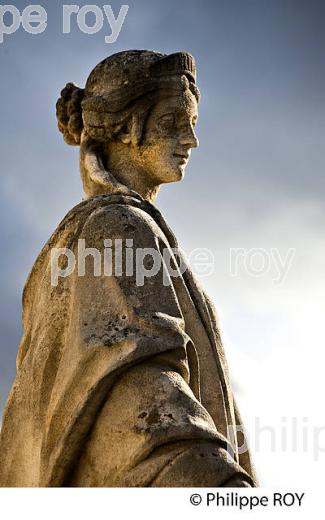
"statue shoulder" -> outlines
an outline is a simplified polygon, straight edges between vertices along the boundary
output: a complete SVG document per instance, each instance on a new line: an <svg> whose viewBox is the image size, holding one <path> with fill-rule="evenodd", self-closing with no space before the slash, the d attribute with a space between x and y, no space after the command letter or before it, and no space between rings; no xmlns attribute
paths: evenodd
<svg viewBox="0 0 325 520"><path fill-rule="evenodd" d="M140 247L148 247L157 238L164 238L163 232L151 215L141 207L131 205L131 204L108 203L94 209L87 217L83 224L80 236L90 242L106 239L117 239L119 238L124 240L131 239Z"/></svg>

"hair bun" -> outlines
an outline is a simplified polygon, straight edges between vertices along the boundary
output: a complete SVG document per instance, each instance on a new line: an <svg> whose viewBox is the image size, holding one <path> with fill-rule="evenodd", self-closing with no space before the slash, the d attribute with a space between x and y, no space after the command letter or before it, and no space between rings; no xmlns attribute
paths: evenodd
<svg viewBox="0 0 325 520"><path fill-rule="evenodd" d="M78 87L72 83L68 83L61 92L61 95L56 104L56 114L58 122L58 127L63 136L66 143L72 145L80 145L81 133L83 128L82 111L81 105L84 95L84 90Z"/></svg>

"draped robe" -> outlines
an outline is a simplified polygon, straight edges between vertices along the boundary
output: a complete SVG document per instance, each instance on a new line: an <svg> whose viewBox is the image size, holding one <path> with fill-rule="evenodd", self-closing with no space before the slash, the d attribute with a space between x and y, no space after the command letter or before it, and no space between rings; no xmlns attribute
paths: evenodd
<svg viewBox="0 0 325 520"><path fill-rule="evenodd" d="M214 309L189 268L183 269L184 261L174 235L157 209L138 195L111 194L93 197L80 203L67 214L40 253L26 283L23 296L23 320L24 332L17 356L17 374L5 409L0 440L0 486L227 486L234 478L245 486L256 486L256 479L248 450L239 455L240 439L232 433L234 426L243 429L231 388L226 360ZM92 255L86 258L84 275L78 274L78 246L82 238L87 248L94 248L104 257L106 239L110 239L112 256L115 260L116 241L132 240L133 248L150 248L161 260L161 268L152 276L145 277L142 284L137 283L136 265L133 273L119 272L113 267L111 274L95 273ZM54 248L68 248L77 258L76 267L69 276L61 277L53 284L51 255ZM169 267L164 256L164 250L169 252Z"/></svg>

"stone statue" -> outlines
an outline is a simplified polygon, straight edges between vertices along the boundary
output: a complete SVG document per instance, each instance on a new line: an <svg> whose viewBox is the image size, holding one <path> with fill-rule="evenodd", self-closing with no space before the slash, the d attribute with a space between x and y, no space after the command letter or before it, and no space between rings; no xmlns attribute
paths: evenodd
<svg viewBox="0 0 325 520"><path fill-rule="evenodd" d="M70 83L63 90L57 104L58 126L68 144L80 146L80 169L86 198L68 213L39 254L27 281L23 296L23 316L24 332L17 358L17 375L5 409L0 442L0 482L1 486L160 487L251 487L257 484L248 449L240 453L242 425L231 388L223 347L213 306L187 266L172 232L153 203L162 184L181 180L192 148L199 146L194 129L198 113L199 90L196 85L195 59L188 53L180 52L170 55L138 50L114 54L98 64L89 76L84 90ZM77 259L68 273L67 267L80 253L80 243L84 248L84 265ZM53 281L54 258L58 258L59 276ZM106 271L102 269L103 257L107 260Z"/></svg>

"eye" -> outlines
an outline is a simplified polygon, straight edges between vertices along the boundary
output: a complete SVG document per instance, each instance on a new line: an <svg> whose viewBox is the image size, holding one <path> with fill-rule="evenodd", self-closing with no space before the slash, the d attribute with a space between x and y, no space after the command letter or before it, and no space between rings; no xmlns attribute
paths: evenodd
<svg viewBox="0 0 325 520"><path fill-rule="evenodd" d="M173 126L174 124L174 114L170 113L168 114L164 114L164 115L160 117L159 122L164 126Z"/></svg>

